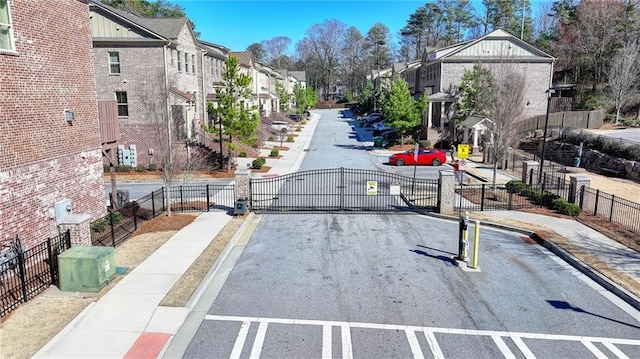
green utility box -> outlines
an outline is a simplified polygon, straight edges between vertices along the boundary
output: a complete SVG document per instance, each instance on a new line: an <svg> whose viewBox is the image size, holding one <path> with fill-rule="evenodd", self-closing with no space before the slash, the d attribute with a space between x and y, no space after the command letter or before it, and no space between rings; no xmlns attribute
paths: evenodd
<svg viewBox="0 0 640 359"><path fill-rule="evenodd" d="M374 147L382 147L383 139L382 137L374 137L373 140Z"/></svg>
<svg viewBox="0 0 640 359"><path fill-rule="evenodd" d="M76 246L58 255L59 283L59 289L62 291L77 292L99 292L114 276L116 271L115 258L115 252L113 247L87 246Z"/></svg>

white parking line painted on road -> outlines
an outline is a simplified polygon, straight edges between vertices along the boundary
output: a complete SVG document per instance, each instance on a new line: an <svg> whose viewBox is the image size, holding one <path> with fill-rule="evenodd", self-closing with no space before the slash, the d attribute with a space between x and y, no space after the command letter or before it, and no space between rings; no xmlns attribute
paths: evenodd
<svg viewBox="0 0 640 359"><path fill-rule="evenodd" d="M593 353L596 357L596 358L603 359L607 359L609 358L592 343L593 342L586 341L582 340L584 341L581 341L583 345Z"/></svg>
<svg viewBox="0 0 640 359"><path fill-rule="evenodd" d="M613 353L620 359L631 359L625 354L618 348L614 345L610 343L606 342L603 342L603 345Z"/></svg>
<svg viewBox="0 0 640 359"><path fill-rule="evenodd" d="M410 330L406 329L408 330L405 330L406 336L415 359L424 359L424 356L421 348L415 333L415 331Z"/></svg>
<svg viewBox="0 0 640 359"><path fill-rule="evenodd" d="M443 353L435 337L434 333L426 328L425 329L424 327L423 332L424 333L431 351L435 359L443 359L445 358Z"/></svg>
<svg viewBox="0 0 640 359"><path fill-rule="evenodd" d="M239 359L250 327L251 321L243 321L240 330L233 347L231 355L230 354L230 359Z"/></svg>
<svg viewBox="0 0 640 359"><path fill-rule="evenodd" d="M322 359L328 359L332 358L332 326L328 325L323 325L323 331L322 354Z"/></svg>
<svg viewBox="0 0 640 359"><path fill-rule="evenodd" d="M536 359L535 355L534 355L521 338L516 336L511 336L512 341L513 341L521 352L525 357L527 359Z"/></svg>
<svg viewBox="0 0 640 359"><path fill-rule="evenodd" d="M261 322L259 325L254 343L252 349L250 356L250 359L258 359L260 356L266 333L268 325L268 322Z"/></svg>
<svg viewBox="0 0 640 359"><path fill-rule="evenodd" d="M495 336L491 336L494 342L502 353L504 355L505 359L516 359L516 357L506 344L502 338L503 337Z"/></svg>
<svg viewBox="0 0 640 359"><path fill-rule="evenodd" d="M345 324L341 326L342 342L342 358L345 359L353 359L353 351L351 338L350 327L347 322Z"/></svg>
<svg viewBox="0 0 640 359"><path fill-rule="evenodd" d="M251 322L260 323L263 331L258 337L263 341L267 326L262 325L272 323L294 325L307 325L323 327L323 357L331 357L331 333L332 327L341 327L342 357L349 359L353 358L352 340L350 330L352 328L404 331L406 333L420 331L424 332L431 351L435 358L444 358L443 353L436 339L434 334L480 336L490 336L506 357L511 353L502 338L509 337L527 359L534 359L535 355L528 348L523 339L538 339L543 340L580 342L596 355L602 352L592 343L601 343L611 350L614 354L621 358L627 358L625 354L613 345L613 344L636 346L640 346L640 340L634 339L605 338L554 334L496 331L466 329L423 327L402 325L370 323L293 319L246 317L211 315L207 315L204 320L243 322L230 358L238 358L242 351ZM407 334L413 352L417 348L421 352L417 341L412 343L412 338Z"/></svg>

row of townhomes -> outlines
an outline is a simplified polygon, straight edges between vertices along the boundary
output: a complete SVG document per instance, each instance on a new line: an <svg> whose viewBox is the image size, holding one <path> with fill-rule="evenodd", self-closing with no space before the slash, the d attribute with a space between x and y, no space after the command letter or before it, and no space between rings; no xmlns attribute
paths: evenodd
<svg viewBox="0 0 640 359"><path fill-rule="evenodd" d="M305 86L304 73L278 71L256 61L249 52L233 52L224 46L197 38L188 18L145 18L112 8L94 0L0 0L0 199L0 239L4 242L19 236L25 249L57 234L67 222L78 223L96 220L107 212L103 175L104 165L110 163L137 166L160 165L166 141L160 134L170 132L174 138L173 149L179 155L189 155L188 144L198 139L203 124L213 125L207 113L207 101L216 102L216 88L223 84L221 75L227 56L234 55L240 59L242 71L250 74L253 80L251 97L246 106L256 106L264 117L280 110L275 84L280 80L291 93L295 84Z"/></svg>
<svg viewBox="0 0 640 359"><path fill-rule="evenodd" d="M426 50L421 59L406 63L395 63L389 68L375 71L368 77L373 80L375 86L385 88L396 78L401 77L406 81L412 94L417 99L425 93L428 97L429 108L423 117L423 137L427 138L427 131L432 127L443 128L451 116L450 107L454 100L450 91L460 85L465 71L470 71L478 63L490 68L508 62L525 73L524 117L529 117L545 113L547 105L546 91L552 86L553 67L555 58L503 30L496 30L478 38L441 48ZM484 119L470 119L466 124L473 133L468 134L468 141L475 147L479 146L479 138L483 128L478 122Z"/></svg>
<svg viewBox="0 0 640 359"><path fill-rule="evenodd" d="M242 70L252 76L252 95L246 106L256 106L262 116L270 116L281 108L275 85L280 80L291 93L295 84L305 85L304 72L271 69L255 60L249 52L234 52L224 46L197 38L187 18L145 18L111 8L95 0L0 0L0 199L0 240L5 241L18 237L27 248L59 233L67 223L75 224L93 221L107 214L103 175L105 164L141 165L162 164L167 140L160 135L169 132L174 140L172 150L180 156L190 156L189 144L203 141L202 125L214 125L207 113L207 102L217 102L216 88L222 85L221 74L228 56L233 55L239 58ZM429 109L424 117L425 135L429 128L443 126L452 100L448 90L459 83L464 72L478 62L491 65L509 60L524 68L527 74L526 115L544 114L546 103L545 91L551 84L554 58L500 29L479 38L443 48L426 51L421 60L378 71L372 77L378 86L400 75L407 80L414 95L429 94Z"/></svg>

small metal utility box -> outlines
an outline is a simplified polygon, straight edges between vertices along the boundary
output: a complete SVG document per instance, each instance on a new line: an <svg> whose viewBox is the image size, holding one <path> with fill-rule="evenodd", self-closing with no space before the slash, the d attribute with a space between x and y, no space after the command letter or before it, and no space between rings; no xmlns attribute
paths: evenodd
<svg viewBox="0 0 640 359"><path fill-rule="evenodd" d="M89 246L76 246L58 255L59 281L59 288L61 291L78 292L98 292L114 277L116 269L115 260L115 252L113 247Z"/></svg>

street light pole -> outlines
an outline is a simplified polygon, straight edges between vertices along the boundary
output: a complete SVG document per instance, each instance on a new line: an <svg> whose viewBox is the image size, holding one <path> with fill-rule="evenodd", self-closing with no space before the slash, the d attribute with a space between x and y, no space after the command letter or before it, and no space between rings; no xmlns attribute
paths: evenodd
<svg viewBox="0 0 640 359"><path fill-rule="evenodd" d="M220 115L217 115L219 129L219 133L220 153L220 170L223 170L223 147L222 128L222 124Z"/></svg>
<svg viewBox="0 0 640 359"><path fill-rule="evenodd" d="M541 161L539 169L539 174L538 183L542 183L544 165L545 157L545 151L547 139L547 134L548 124L550 109L551 96L555 93L555 90L551 88L545 91L547 99L547 105L545 121L543 135L543 141L541 155Z"/></svg>

